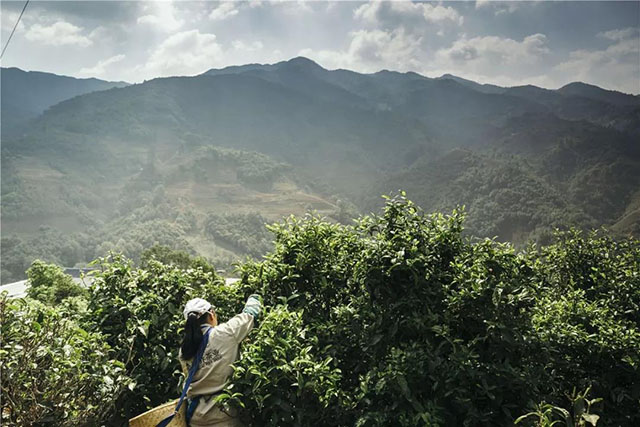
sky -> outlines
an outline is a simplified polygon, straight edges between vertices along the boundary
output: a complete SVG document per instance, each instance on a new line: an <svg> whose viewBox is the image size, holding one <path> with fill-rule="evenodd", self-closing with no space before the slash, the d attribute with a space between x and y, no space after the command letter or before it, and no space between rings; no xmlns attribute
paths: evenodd
<svg viewBox="0 0 640 427"><path fill-rule="evenodd" d="M60 1L30 2L2 60L2 66L81 77L92 77L115 81L139 82L157 77L200 74L210 69L249 63L273 63L299 56L308 57L328 69L344 68L367 73L385 69L403 72L410 71L433 77L448 73L480 82L508 86L531 84L554 89L576 80L629 93L640 94L640 2L592 1L588 2L536 1L495 2L479 0L430 2L278 1L203 2L183 1L134 2L104 1L65 2ZM1 1L0 6L2 47L15 23L25 1Z"/></svg>

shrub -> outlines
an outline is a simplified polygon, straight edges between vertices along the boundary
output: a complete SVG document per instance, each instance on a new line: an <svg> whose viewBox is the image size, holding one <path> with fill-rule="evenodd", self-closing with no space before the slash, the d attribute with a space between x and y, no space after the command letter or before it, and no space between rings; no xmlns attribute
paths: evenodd
<svg viewBox="0 0 640 427"><path fill-rule="evenodd" d="M83 330L71 318L72 314L64 311L64 307L51 308L33 301L21 299L9 300L5 292L0 298L0 322L2 334L2 345L0 352L2 371L2 422L14 425L98 425L114 411L115 402L122 389L131 383L124 373L124 364L112 359L112 352L100 333Z"/></svg>
<svg viewBox="0 0 640 427"><path fill-rule="evenodd" d="M77 296L86 296L87 292L85 288L74 282L72 277L64 273L61 267L54 264L48 264L39 260L35 260L27 271L28 281L27 295L31 298L51 305L60 303L67 298Z"/></svg>
<svg viewBox="0 0 640 427"><path fill-rule="evenodd" d="M603 398L601 425L632 425L638 421L639 388L638 289L640 251L638 241L615 241L573 232L557 236L557 243L539 251L534 247L517 254L510 245L487 240L475 243L462 237L462 214L428 216L402 196L388 200L382 215L363 216L354 227L330 224L316 217L293 218L271 228L275 235L275 250L262 262L249 262L241 266L243 294L259 291L268 306L286 301L287 310L300 313L303 328L316 339L311 351L332 356L332 367L340 371L338 378L340 399L324 412L314 403L306 408L312 413L332 414L332 425L508 425L540 401L562 406L565 396L576 386L583 390L591 385L595 398ZM290 399L287 387L270 390L266 395L242 393L248 406L261 399ZM243 372L266 369L263 359L240 361ZM285 416L285 409L276 409L280 425L300 425ZM278 382L278 375L264 380Z"/></svg>
<svg viewBox="0 0 640 427"><path fill-rule="evenodd" d="M322 357L317 346L318 341L304 325L300 312L293 312L280 305L267 312L258 329L243 346L243 357L235 366L233 380L231 402L239 404L244 410L245 424L253 426L310 425L312 424L331 425L336 417L331 405L336 403L339 395L338 382L341 373L334 365L333 358L326 356ZM231 396L222 394L221 400Z"/></svg>

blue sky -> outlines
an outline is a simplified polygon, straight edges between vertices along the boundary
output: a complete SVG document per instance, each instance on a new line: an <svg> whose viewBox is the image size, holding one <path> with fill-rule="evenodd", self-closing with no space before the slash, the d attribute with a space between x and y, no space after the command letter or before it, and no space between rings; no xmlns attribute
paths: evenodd
<svg viewBox="0 0 640 427"><path fill-rule="evenodd" d="M556 88L573 81L581 81L630 93L640 93L640 2L524 2L465 1L461 2L328 2L277 1L223 2L164 1L160 2L65 2L49 1L30 3L1 64L74 76L137 82L161 76L199 74L209 69L244 63L271 63L302 55L310 58L327 68L345 68L371 73L383 69L417 72L431 77L449 73L481 82L510 86L528 84ZM3 45L24 3L2 0L1 32Z"/></svg>

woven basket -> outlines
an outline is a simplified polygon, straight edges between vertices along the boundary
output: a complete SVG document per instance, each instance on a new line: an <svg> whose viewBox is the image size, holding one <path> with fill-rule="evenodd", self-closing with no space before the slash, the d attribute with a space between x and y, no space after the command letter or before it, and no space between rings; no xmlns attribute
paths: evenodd
<svg viewBox="0 0 640 427"><path fill-rule="evenodd" d="M152 409L138 416L129 420L129 427L154 427L164 419L173 413L177 404L178 400L174 400ZM171 427L187 427L186 418L186 411L187 401L185 399L178 413L171 421L168 426Z"/></svg>

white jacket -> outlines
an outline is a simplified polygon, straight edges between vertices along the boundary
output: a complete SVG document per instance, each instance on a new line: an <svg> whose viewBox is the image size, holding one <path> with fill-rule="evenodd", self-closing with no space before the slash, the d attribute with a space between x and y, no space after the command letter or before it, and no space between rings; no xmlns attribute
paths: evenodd
<svg viewBox="0 0 640 427"><path fill-rule="evenodd" d="M242 425L235 419L236 413L214 405L211 395L221 391L227 386L233 372L231 365L239 358L239 345L253 327L254 319L252 315L246 313L242 313L235 316L230 320L215 327L208 325L202 325L203 334L208 328L212 328L199 368L196 372L186 395L190 398L201 396L190 423L193 427L216 426L221 427ZM185 372L190 369L192 360L184 361L180 356L180 361Z"/></svg>

